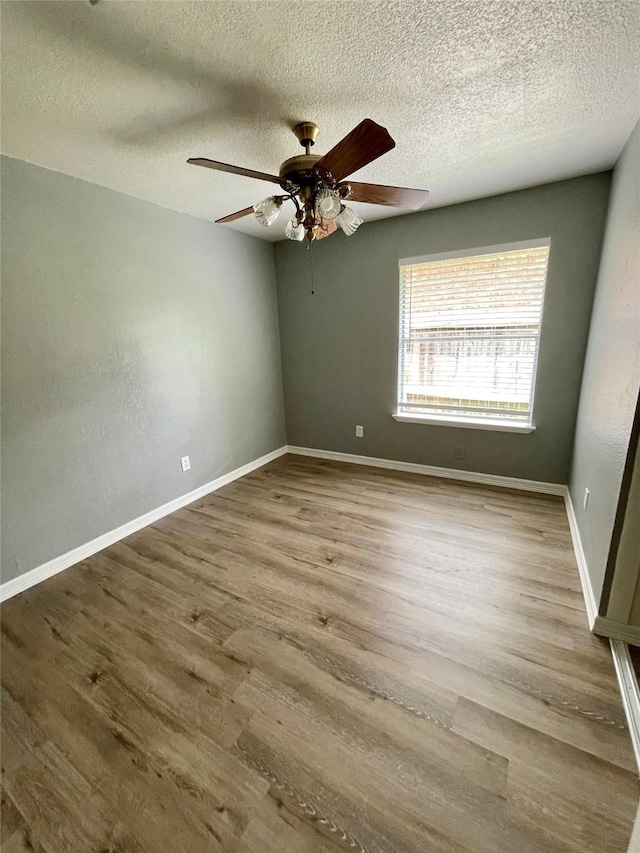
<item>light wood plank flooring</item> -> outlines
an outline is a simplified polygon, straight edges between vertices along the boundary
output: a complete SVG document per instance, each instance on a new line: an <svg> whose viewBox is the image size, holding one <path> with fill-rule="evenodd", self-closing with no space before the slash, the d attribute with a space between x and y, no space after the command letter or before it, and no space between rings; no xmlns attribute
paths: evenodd
<svg viewBox="0 0 640 853"><path fill-rule="evenodd" d="M233 853L462 853L623 853L630 836L639 793L633 757L608 645L589 635L563 502L552 498L288 455L9 601L2 612L2 689L3 852L120 853L226 851Z"/></svg>

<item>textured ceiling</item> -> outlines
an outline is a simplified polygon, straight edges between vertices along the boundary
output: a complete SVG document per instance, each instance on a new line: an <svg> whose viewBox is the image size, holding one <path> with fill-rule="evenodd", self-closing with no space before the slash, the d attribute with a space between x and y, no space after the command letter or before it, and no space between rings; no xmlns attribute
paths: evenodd
<svg viewBox="0 0 640 853"><path fill-rule="evenodd" d="M274 191L269 184L186 165L188 156L201 156L275 173L281 161L301 151L290 127L304 118L319 123L322 133L313 153L324 153L365 116L389 128L397 148L358 173L356 179L431 189L431 208L608 168L614 163L639 114L638 3L633 0L519 0L355 2L161 2L102 0L94 6L86 2L11 2L2 2L2 152L15 157L203 218L214 219L245 207ZM282 222L267 231L249 217L231 226L270 240L282 238L285 216ZM368 220L394 214L390 208L357 205Z"/></svg>

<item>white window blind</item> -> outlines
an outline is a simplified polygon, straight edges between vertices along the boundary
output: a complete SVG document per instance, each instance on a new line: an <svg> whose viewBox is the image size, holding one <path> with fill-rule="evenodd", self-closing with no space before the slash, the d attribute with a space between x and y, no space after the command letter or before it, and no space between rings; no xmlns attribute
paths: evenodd
<svg viewBox="0 0 640 853"><path fill-rule="evenodd" d="M430 415L531 423L541 318L550 241L543 239L520 244L471 250L464 253L400 260L400 303L398 413Z"/></svg>

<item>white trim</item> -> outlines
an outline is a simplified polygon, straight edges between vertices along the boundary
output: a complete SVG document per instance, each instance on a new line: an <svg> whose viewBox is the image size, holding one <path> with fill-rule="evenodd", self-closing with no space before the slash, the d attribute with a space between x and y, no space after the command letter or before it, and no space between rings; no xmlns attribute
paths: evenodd
<svg viewBox="0 0 640 853"><path fill-rule="evenodd" d="M366 456L295 446L288 446L288 452L293 454L350 463L414 473L443 478L496 486L544 494L564 495L566 487L562 484L541 482L490 474L411 463Z"/></svg>
<svg viewBox="0 0 640 853"><path fill-rule="evenodd" d="M591 583L585 556L569 488L565 486L564 491L565 504L574 551L582 587L590 630L594 631L595 625L598 618L598 608Z"/></svg>
<svg viewBox="0 0 640 853"><path fill-rule="evenodd" d="M606 638L636 645L640 645L640 627L638 627L614 620L607 617L597 616L593 628L593 632L598 635Z"/></svg>
<svg viewBox="0 0 640 853"><path fill-rule="evenodd" d="M521 433L531 433L536 429L532 424L506 420L502 421L485 418L466 418L447 415L440 415L412 414L400 412L392 415L395 420L402 423L411 423L435 425L482 430Z"/></svg>
<svg viewBox="0 0 640 853"><path fill-rule="evenodd" d="M286 453L287 447L283 446L271 452L209 482L139 517L29 571L0 585L0 601L4 601L54 575L66 569L162 518L270 462Z"/></svg>
<svg viewBox="0 0 640 853"><path fill-rule="evenodd" d="M640 628L630 625L599 615L598 608L590 577L569 488L567 486L564 494L567 515L586 608L590 632L614 640L640 645Z"/></svg>
<svg viewBox="0 0 640 853"><path fill-rule="evenodd" d="M628 725L630 735L639 771L640 771L640 692L627 645L620 640L610 639L610 645Z"/></svg>
<svg viewBox="0 0 640 853"><path fill-rule="evenodd" d="M533 248L550 247L551 243L551 237L542 238L492 246L462 249L416 257L398 259L398 265L399 267L435 261L470 257L529 249Z"/></svg>

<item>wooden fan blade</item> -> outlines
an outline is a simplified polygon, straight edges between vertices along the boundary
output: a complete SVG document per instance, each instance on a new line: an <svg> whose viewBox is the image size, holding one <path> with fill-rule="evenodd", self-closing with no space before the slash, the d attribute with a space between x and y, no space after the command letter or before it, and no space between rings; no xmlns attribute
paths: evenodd
<svg viewBox="0 0 640 853"><path fill-rule="evenodd" d="M419 209L428 199L429 191L409 188L363 183L348 181L347 183L351 188L351 192L346 200L351 201L393 206L413 210Z"/></svg>
<svg viewBox="0 0 640 853"><path fill-rule="evenodd" d="M224 172L250 177L255 179L268 181L273 183L282 184L282 180L280 177L257 171L203 158L189 158L186 163L205 167Z"/></svg>
<svg viewBox="0 0 640 853"><path fill-rule="evenodd" d="M224 217L220 219L216 220L216 223L225 223L234 221L245 216L253 213L254 211L253 207L249 207L231 214Z"/></svg>
<svg viewBox="0 0 640 853"><path fill-rule="evenodd" d="M395 143L387 130L370 119L365 119L316 163L316 168L325 172L330 172L335 180L341 180L379 157L395 147Z"/></svg>
<svg viewBox="0 0 640 853"><path fill-rule="evenodd" d="M323 219L320 224L316 227L315 234L315 239L319 240L329 236L337 230L337 226L334 220Z"/></svg>

